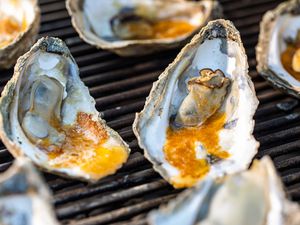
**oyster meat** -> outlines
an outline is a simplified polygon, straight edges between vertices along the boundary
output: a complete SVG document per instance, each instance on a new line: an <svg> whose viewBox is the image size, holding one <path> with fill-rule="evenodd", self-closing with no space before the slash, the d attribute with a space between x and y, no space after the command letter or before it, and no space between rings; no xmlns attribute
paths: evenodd
<svg viewBox="0 0 300 225"><path fill-rule="evenodd" d="M209 178L199 185L180 194L177 199L172 201L166 206L161 206L158 210L150 212L148 216L149 224L154 225L254 225L300 225L300 209L297 203L293 203L286 198L281 180L276 173L274 166L269 157L264 157L259 161L255 161L250 170L231 175L221 180L215 181Z"/></svg>
<svg viewBox="0 0 300 225"><path fill-rule="evenodd" d="M197 2L182 0L111 0L67 0L67 8L72 18L72 23L82 39L88 43L97 47L109 50L123 56L138 55L142 55L168 48L173 48L183 44L190 37L202 27L210 20L221 16L222 14L218 1L204 0Z"/></svg>
<svg viewBox="0 0 300 225"><path fill-rule="evenodd" d="M95 101L90 95L88 89L80 79L77 64L64 43L59 38L41 38L28 53L20 57L16 66L13 78L9 81L4 90L0 102L0 135L8 150L16 157L23 155L27 156L36 164L46 171L89 181L95 181L107 175L112 174L127 160L130 151L127 145L118 134L106 125L105 121L100 118L95 106Z"/></svg>
<svg viewBox="0 0 300 225"><path fill-rule="evenodd" d="M300 0L291 0L283 3L273 10L267 12L264 16L260 26L259 42L256 48L257 68L258 72L268 81L274 86L296 97L300 97Z"/></svg>
<svg viewBox="0 0 300 225"><path fill-rule="evenodd" d="M254 125L253 116L256 110L258 103L252 83L248 75L247 57L238 32L231 22L223 20L217 20L211 22L196 35L188 45L184 47L172 64L161 74L158 80L153 86L142 113L137 113L133 127L134 132L138 139L140 147L144 149L145 155L153 164L155 169L170 183L177 188L193 186L207 175L216 177L246 169L249 165L257 151L258 145L252 134Z"/></svg>
<svg viewBox="0 0 300 225"><path fill-rule="evenodd" d="M50 204L52 197L48 188L36 170L29 161L23 158L19 158L7 171L0 175L0 224L3 225L54 225L58 225L53 208Z"/></svg>
<svg viewBox="0 0 300 225"><path fill-rule="evenodd" d="M2 0L0 3L0 68L8 68L14 65L18 57L25 53L34 43L39 30L40 14L40 10L38 6L37 0Z"/></svg>

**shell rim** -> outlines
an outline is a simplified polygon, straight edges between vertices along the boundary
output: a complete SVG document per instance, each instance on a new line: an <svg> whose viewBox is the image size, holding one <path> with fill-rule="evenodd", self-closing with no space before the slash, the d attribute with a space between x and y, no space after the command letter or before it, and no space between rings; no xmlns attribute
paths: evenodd
<svg viewBox="0 0 300 225"><path fill-rule="evenodd" d="M110 175L114 174L118 170L128 161L131 151L128 144L126 143L118 133L107 125L105 120L101 118L100 113L97 119L108 133L113 137L117 139L127 152L128 154L127 160L116 169L116 171L99 178L100 179L86 178L75 174L71 175L66 172L61 171L35 163L22 150L21 145L15 143L15 141L11 139L11 134L8 134L5 125L8 124L9 132L11 129L9 121L5 121L5 117L4 114L7 113L11 103L14 99L15 89L15 85L21 75L23 69L26 64L26 60L30 57L31 54L39 50L43 50L54 53L62 55L66 57L70 58L76 67L77 72L79 77L79 70L77 65L67 46L61 39L52 37L41 37L31 48L31 49L18 59L16 64L14 68L14 73L12 77L5 86L1 94L0 101L0 136L4 144L9 152L16 158L24 157L34 163L37 167L43 171L51 173L66 178L70 179L74 179L85 182L94 183ZM54 45L59 46L60 49L52 48L51 41ZM86 87L84 83L82 82L83 86ZM9 112L8 117L9 119Z"/></svg>
<svg viewBox="0 0 300 225"><path fill-rule="evenodd" d="M223 15L222 8L218 1L212 0L210 1L212 5L211 9L206 20L205 20L203 24L199 25L194 31L186 35L184 35L178 38L170 39L159 39L139 40L119 41L117 46L108 42L103 40L103 38L99 37L97 42L89 39L84 33L82 29L83 27L79 26L77 19L76 13L80 10L77 5L76 6L77 9L74 8L75 0L66 0L66 7L71 19L72 24L82 40L91 45L97 48L99 48L112 51L120 55L124 56L128 56L133 55L124 52L129 48L139 47L143 46L145 47L150 46L154 49L160 47L173 48L183 43L193 36L210 21L219 17ZM196 4L202 4L201 1L195 2L191 2L188 0L167 0L172 1L180 3L180 2L184 2ZM76 5L80 3L85 0L76 0Z"/></svg>
<svg viewBox="0 0 300 225"><path fill-rule="evenodd" d="M293 96L293 97L300 98L300 91L297 90L297 88L291 85L286 81L278 76L276 72L270 69L268 65L269 47L270 47L269 43L274 25L275 19L281 15L285 14L290 13L295 9L300 7L300 0L291 0L282 3L272 10L267 11L264 15L262 20L260 23L260 30L259 34L258 43L256 47L256 57L257 65L256 67L259 74L270 84L274 87ZM300 14L298 11L297 14Z"/></svg>
<svg viewBox="0 0 300 225"><path fill-rule="evenodd" d="M171 184L169 176L164 169L161 169L161 163L155 160L152 156L148 154L148 151L144 145L142 140L139 134L140 132L140 122L141 118L146 111L151 102L154 101L154 96L151 95L157 88L159 84L159 81L165 78L179 62L182 57L187 53L190 48L192 48L195 42L202 42L206 39L205 35L208 30L212 30L216 26L221 26L226 32L227 37L232 40L238 43L242 52L244 53L247 67L245 72L245 76L252 93L253 97L256 103L253 107L251 111L252 119L250 122L252 122L252 128L249 132L249 138L253 141L254 147L254 154L252 158L257 154L260 144L255 138L253 134L255 124L255 120L253 118L259 103L256 94L254 86L248 73L248 67L247 56L243 45L241 39L239 31L236 29L231 21L222 19L216 19L218 20L211 21L204 27L203 27L199 33L194 36L190 43L189 43L184 47L182 49L171 64L159 75L158 79L154 82L149 94L146 100L144 107L141 112L137 113L136 114L134 122L132 126L135 135L138 141L139 146L143 149L145 158L149 160L152 164L155 171L156 171L167 181ZM247 169L251 163L252 159L251 161L244 165L244 169ZM198 183L202 181L204 179L200 179ZM213 38L218 38L217 36Z"/></svg>

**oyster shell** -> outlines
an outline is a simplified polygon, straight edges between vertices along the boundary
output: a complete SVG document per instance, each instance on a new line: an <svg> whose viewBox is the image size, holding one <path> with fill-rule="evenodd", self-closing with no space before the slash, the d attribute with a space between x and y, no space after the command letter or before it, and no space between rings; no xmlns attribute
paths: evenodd
<svg viewBox="0 0 300 225"><path fill-rule="evenodd" d="M296 225L300 224L300 209L298 205L289 201L285 195L281 181L276 172L273 164L269 157L265 157L259 161L255 161L250 170L229 176L222 180L214 181L209 177L200 185L194 188L181 193L177 199L172 201L166 206L162 206L156 211L152 211L148 216L150 225L173 225L177 224L186 225L253 225Z"/></svg>
<svg viewBox="0 0 300 225"><path fill-rule="evenodd" d="M5 225L18 225L22 224L31 225L58 225L53 208L50 204L52 197L48 188L40 176L30 162L23 158L20 158L14 162L14 164L4 173L0 175L0 224Z"/></svg>
<svg viewBox="0 0 300 225"><path fill-rule="evenodd" d="M46 171L70 177L91 181L95 181L107 175L112 174L127 160L130 151L127 145L118 134L106 125L105 121L100 118L95 106L95 101L90 95L88 89L80 79L77 64L65 44L60 39L48 37L40 39L31 50L19 59L15 69L14 75L5 87L0 102L0 135L8 150L16 157L24 155L31 159L34 163Z"/></svg>
<svg viewBox="0 0 300 225"><path fill-rule="evenodd" d="M289 94L299 98L300 86L300 75L299 71L300 61L299 55L300 51L296 55L295 53L299 50L300 44L300 0L291 0L281 4L273 10L267 12L264 16L260 26L259 42L256 48L257 68L258 72L275 87L281 89Z"/></svg>
<svg viewBox="0 0 300 225"><path fill-rule="evenodd" d="M153 164L154 168L170 183L176 188L193 186L207 175L215 177L236 172L247 168L257 151L258 145L252 134L254 125L253 116L256 110L258 103L252 83L248 75L248 69L247 58L240 37L239 33L231 22L223 20L217 20L208 23L192 40L189 44L185 46L173 62L160 76L157 82L155 82L147 99L143 110L136 115L133 127L134 132L138 139L140 147L144 149L145 155Z"/></svg>
<svg viewBox="0 0 300 225"><path fill-rule="evenodd" d="M109 50L123 56L139 55L143 55L164 49L174 48L183 44L194 34L210 20L218 18L222 15L219 4L215 1L205 0L197 2L193 2L182 0L147 0L143 1L135 0L115 0L111 1L103 0L67 0L67 9L72 18L72 23L82 39L88 43L97 47Z"/></svg>
<svg viewBox="0 0 300 225"><path fill-rule="evenodd" d="M0 2L0 68L9 68L13 66L16 62L19 56L25 53L34 44L36 37L38 33L40 20L40 10L38 6L37 0L5 0Z"/></svg>

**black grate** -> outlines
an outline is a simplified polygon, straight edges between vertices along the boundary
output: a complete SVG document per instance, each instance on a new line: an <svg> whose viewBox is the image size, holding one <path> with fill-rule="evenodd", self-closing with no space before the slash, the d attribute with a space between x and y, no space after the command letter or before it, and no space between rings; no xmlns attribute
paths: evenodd
<svg viewBox="0 0 300 225"><path fill-rule="evenodd" d="M72 27L69 16L65 8L65 0L41 0L40 4L42 11L42 24L39 36L56 36L62 38L68 45L80 68L81 77L90 90L97 103L97 109L102 112L104 118L112 128L116 129L130 146L132 151L129 161L118 173L113 176L108 177L93 185L61 178L53 175L45 174L46 179L54 193L57 216L65 224L112 224L117 225L130 224L134 225L146 224L145 219L147 212L174 197L179 191L173 189L153 170L151 164L144 158L131 129L135 113L143 108L145 98L148 94L153 82L164 69L175 57L179 51L179 49L164 52L150 56L126 58L122 58L106 51L98 50L82 41ZM300 202L300 110L299 101L270 87L256 72L255 50L259 29L259 23L264 12L277 6L282 1L276 0L221 0L226 18L231 19L240 31L249 59L250 73L253 79L260 103L258 110L255 116L256 122L255 135L261 145L257 158L267 154L271 156L293 200ZM13 159L4 146L0 143L0 171L6 170ZM0 80L1 90L12 74L12 70L0 71Z"/></svg>

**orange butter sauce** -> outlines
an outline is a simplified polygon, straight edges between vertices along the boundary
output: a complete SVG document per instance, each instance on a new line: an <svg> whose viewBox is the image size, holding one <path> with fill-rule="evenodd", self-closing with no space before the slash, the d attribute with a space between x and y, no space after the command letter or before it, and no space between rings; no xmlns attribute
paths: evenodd
<svg viewBox="0 0 300 225"><path fill-rule="evenodd" d="M300 72L295 71L292 66L292 63L293 57L297 50L300 46L298 47L292 44L288 44L286 50L281 53L281 61L284 68L288 73L292 75L295 79L300 80Z"/></svg>
<svg viewBox="0 0 300 225"><path fill-rule="evenodd" d="M25 31L27 27L27 23L25 18L23 18L22 23L20 23L13 18L11 17L5 17L5 16L0 18L0 48L2 48L8 45L16 39L20 33Z"/></svg>
<svg viewBox="0 0 300 225"><path fill-rule="evenodd" d="M181 20L162 20L155 22L151 23L152 35L138 38L139 39L157 39L170 38L174 38L190 33L195 30L195 26L185 21ZM131 24L129 28L134 33L140 29L140 25Z"/></svg>
<svg viewBox="0 0 300 225"><path fill-rule="evenodd" d="M61 146L57 146L45 139L37 146L46 151L50 160L50 164L56 168L71 168L78 167L83 171L90 174L91 178L98 179L114 172L128 159L128 153L124 147L118 146L105 147L104 144L109 139L109 135L102 125L98 122L93 120L91 115L81 112L77 114L77 120L74 126L61 126L58 120L53 119L50 123L57 131L65 134L65 140Z"/></svg>
<svg viewBox="0 0 300 225"><path fill-rule="evenodd" d="M175 20L164 20L156 22L153 25L154 37L152 38L156 39L169 38L173 38L181 36L192 32L195 28L195 26L194 26L189 23L185 21Z"/></svg>
<svg viewBox="0 0 300 225"><path fill-rule="evenodd" d="M197 142L201 142L207 153L222 159L226 159L230 156L228 152L224 151L219 144L219 132L224 126L226 119L225 113L217 113L212 116L200 127L191 127L176 129L168 128L166 140L164 147L165 158L170 164L178 169L181 173L176 177L172 177L171 182L175 188L181 188L194 186L201 178L209 172L210 166L206 159L197 159L195 150Z"/></svg>

